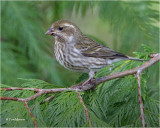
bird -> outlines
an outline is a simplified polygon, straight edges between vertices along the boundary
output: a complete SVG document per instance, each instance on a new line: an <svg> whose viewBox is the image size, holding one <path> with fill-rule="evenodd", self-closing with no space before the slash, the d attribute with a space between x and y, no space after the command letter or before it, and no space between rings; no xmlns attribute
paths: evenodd
<svg viewBox="0 0 160 128"><path fill-rule="evenodd" d="M55 40L54 47L54 52L56 59L61 65L70 70L78 72L87 73L89 74L89 78L84 82L83 82L81 86L83 86L87 84L90 80L94 78L96 72L100 70L102 68L110 65L115 62L123 60L127 60L144 61L143 59L134 58L115 51L111 49L100 44L87 36L83 34L76 24L73 23L67 20L58 20L51 25L50 29L47 30L45 34L53 36Z"/></svg>

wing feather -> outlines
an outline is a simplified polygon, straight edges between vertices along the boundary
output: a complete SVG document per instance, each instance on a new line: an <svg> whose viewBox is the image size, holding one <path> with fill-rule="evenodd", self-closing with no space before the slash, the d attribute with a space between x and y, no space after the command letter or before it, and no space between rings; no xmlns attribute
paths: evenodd
<svg viewBox="0 0 160 128"><path fill-rule="evenodd" d="M124 58L124 59L128 58L127 56L121 53L116 52L113 50L107 47L105 47L102 45L97 43L86 36L83 35L78 43L75 44L75 47L82 52L81 53L81 54L87 57L92 57L106 59L111 59Z"/></svg>

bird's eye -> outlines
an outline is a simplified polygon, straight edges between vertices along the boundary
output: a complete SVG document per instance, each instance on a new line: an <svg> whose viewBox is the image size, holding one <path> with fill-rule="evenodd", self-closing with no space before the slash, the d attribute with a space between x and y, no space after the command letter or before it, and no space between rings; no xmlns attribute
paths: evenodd
<svg viewBox="0 0 160 128"><path fill-rule="evenodd" d="M59 27L59 30L63 30L63 27Z"/></svg>

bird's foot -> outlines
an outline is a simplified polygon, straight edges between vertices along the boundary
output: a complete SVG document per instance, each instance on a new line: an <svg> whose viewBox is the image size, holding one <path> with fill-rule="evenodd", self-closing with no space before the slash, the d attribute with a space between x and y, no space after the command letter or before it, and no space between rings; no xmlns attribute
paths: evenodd
<svg viewBox="0 0 160 128"><path fill-rule="evenodd" d="M79 89L80 89L85 85L94 77L95 73L95 72L91 70L89 73L89 78L84 82L82 84Z"/></svg>
<svg viewBox="0 0 160 128"><path fill-rule="evenodd" d="M82 85L78 88L80 89L85 85L90 82L91 79L89 77L89 79L82 83Z"/></svg>
<svg viewBox="0 0 160 128"><path fill-rule="evenodd" d="M114 67L114 64L110 65L109 66L109 71L111 72L112 71L112 67Z"/></svg>

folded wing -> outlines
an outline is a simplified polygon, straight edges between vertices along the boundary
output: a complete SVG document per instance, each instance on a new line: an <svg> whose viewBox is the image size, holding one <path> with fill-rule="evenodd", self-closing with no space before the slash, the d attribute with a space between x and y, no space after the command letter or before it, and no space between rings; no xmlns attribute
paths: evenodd
<svg viewBox="0 0 160 128"><path fill-rule="evenodd" d="M80 41L75 44L75 47L81 51L81 54L87 57L92 57L106 59L112 59L110 60L119 59L125 59L129 58L125 55L121 53L116 52L113 50L107 47L105 47L102 45L97 43L86 36L82 36L80 40Z"/></svg>

